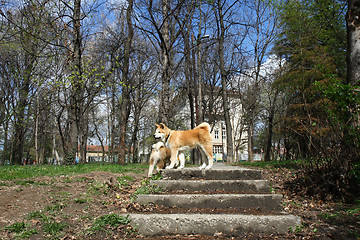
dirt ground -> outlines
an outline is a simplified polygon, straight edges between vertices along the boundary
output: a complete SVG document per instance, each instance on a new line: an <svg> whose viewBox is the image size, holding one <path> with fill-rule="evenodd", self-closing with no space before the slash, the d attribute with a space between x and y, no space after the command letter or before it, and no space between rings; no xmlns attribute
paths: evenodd
<svg viewBox="0 0 360 240"><path fill-rule="evenodd" d="M159 206L141 207L133 201L135 191L146 183L146 174L116 174L108 172L93 172L85 174L80 174L72 176L42 177L24 180L0 181L0 239L145 239L127 224L116 224L98 228L101 217L116 214L126 215L131 212L160 212L164 213L177 211ZM241 236L200 236L196 235L184 236L163 236L156 239L360 239L360 207L358 203L350 204L329 201L325 202L314 200L310 197L301 196L284 188L284 183L294 177L294 172L286 169L270 169L264 171L264 177L272 182L273 191L284 195L284 211L303 217L303 224L289 234L280 236L276 235L263 235L245 234ZM192 212L222 212L218 210L204 209L206 210L192 209ZM258 210L249 210L247 214L263 214ZM232 211L224 210L227 214ZM233 213L239 213L235 209Z"/></svg>

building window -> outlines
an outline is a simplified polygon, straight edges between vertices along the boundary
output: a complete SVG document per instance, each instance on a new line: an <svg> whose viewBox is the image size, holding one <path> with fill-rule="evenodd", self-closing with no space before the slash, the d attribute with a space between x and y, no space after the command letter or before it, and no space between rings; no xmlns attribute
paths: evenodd
<svg viewBox="0 0 360 240"><path fill-rule="evenodd" d="M214 131L215 139L219 139L219 131L217 130Z"/></svg>
<svg viewBox="0 0 360 240"><path fill-rule="evenodd" d="M226 139L226 130L224 128L222 131L222 139Z"/></svg>
<svg viewBox="0 0 360 240"><path fill-rule="evenodd" d="M222 146L220 145L214 145L213 148L213 153L216 154L222 153Z"/></svg>

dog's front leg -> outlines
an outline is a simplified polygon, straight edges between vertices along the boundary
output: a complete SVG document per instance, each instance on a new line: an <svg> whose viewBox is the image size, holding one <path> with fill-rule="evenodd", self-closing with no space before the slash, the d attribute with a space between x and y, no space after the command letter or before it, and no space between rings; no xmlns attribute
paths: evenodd
<svg viewBox="0 0 360 240"><path fill-rule="evenodd" d="M185 158L184 153L181 152L179 155L180 165L179 169L180 169L184 168L185 164Z"/></svg>
<svg viewBox="0 0 360 240"><path fill-rule="evenodd" d="M152 176L153 168L154 170L154 165L150 164L148 173L148 177L151 177Z"/></svg>
<svg viewBox="0 0 360 240"><path fill-rule="evenodd" d="M156 163L155 164L153 159L151 159L150 162L148 174L148 177L151 177L154 169L154 167Z"/></svg>
<svg viewBox="0 0 360 240"><path fill-rule="evenodd" d="M157 153L153 151L151 155L149 168L148 177L151 177L153 173L154 168L157 164L158 160L158 154L155 154Z"/></svg>
<svg viewBox="0 0 360 240"><path fill-rule="evenodd" d="M170 161L171 161L170 165L165 168L167 169L173 169L177 161L178 150L171 150L171 157Z"/></svg>

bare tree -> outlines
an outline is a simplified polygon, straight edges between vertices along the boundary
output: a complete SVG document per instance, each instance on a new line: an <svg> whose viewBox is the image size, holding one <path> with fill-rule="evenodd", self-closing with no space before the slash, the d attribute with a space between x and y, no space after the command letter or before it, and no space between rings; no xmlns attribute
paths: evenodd
<svg viewBox="0 0 360 240"><path fill-rule="evenodd" d="M168 0L157 1L149 0L147 1L143 1L141 6L139 7L142 12L141 16L143 20L141 24L138 27L150 40L153 44L154 48L158 51L160 65L161 79L161 84L160 103L158 121L169 124L171 113L172 96L171 95L171 82L177 69L179 62L177 62L177 67L174 60L176 53L176 44L178 44L179 38L187 22L186 20L180 21L176 19L178 14L182 13L182 9L184 8L186 1L182 0L172 2ZM184 15L188 17L190 15Z"/></svg>
<svg viewBox="0 0 360 240"><path fill-rule="evenodd" d="M215 3L214 9L217 22L217 33L218 45L219 63L219 67L221 79L222 93L222 101L224 112L224 116L226 128L227 153L225 161L234 162L233 149L233 131L231 122L230 117L230 113L228 93L227 84L229 75L225 65L225 39L228 28L225 24L225 16L238 1L234 1L230 6L227 6L225 2L221 0L218 0L213 3Z"/></svg>
<svg viewBox="0 0 360 240"><path fill-rule="evenodd" d="M139 162L138 156L139 152L139 139L138 139L140 130L143 126L144 116L142 116L143 111L150 99L154 98L156 91L156 89L159 85L157 81L158 77L158 73L155 67L156 58L154 59L152 50L149 45L146 41L138 41L137 44L136 57L132 62L134 69L134 90L131 95L132 104L133 110L132 134L130 144L130 148L132 148L132 162Z"/></svg>
<svg viewBox="0 0 360 240"><path fill-rule="evenodd" d="M122 74L123 85L122 92L122 100L120 108L120 126L119 157L119 164L125 164L125 159L126 151L125 153L126 143L126 128L129 114L130 110L130 95L129 91L130 85L129 75L130 61L130 54L132 49L131 45L134 33L132 20L133 4L133 0L128 0L128 4L126 10L127 35L124 47L123 71Z"/></svg>
<svg viewBox="0 0 360 240"><path fill-rule="evenodd" d="M261 109L259 104L260 100L260 94L263 81L264 83L264 78L261 72L263 71L262 66L268 56L270 45L274 40L276 28L276 14L270 2L258 0L252 2L248 2L244 7L249 11L244 20L248 27L247 40L249 43L248 55L249 53L248 61L249 61L247 70L242 73L246 76L240 79L245 82L241 84L246 92L241 98L246 112L248 131L248 160L253 161L254 130Z"/></svg>
<svg viewBox="0 0 360 240"><path fill-rule="evenodd" d="M2 46L1 46L3 54L9 58L3 59L2 66L4 75L3 82L7 77L13 92L11 94L16 96L12 101L13 123L14 129L13 140L11 146L10 162L14 164L21 164L24 157L24 150L26 138L26 130L30 123L29 118L32 101L31 100L36 91L36 87L34 81L36 75L39 68L38 64L40 57L47 45L38 38L45 38L47 34L43 27L46 23L46 17L45 10L37 5L36 2L26 1L17 5L21 8L9 8L6 12L0 11L0 14L7 23L7 28L4 32ZM39 18L43 13L45 18ZM7 132L9 124L5 128Z"/></svg>

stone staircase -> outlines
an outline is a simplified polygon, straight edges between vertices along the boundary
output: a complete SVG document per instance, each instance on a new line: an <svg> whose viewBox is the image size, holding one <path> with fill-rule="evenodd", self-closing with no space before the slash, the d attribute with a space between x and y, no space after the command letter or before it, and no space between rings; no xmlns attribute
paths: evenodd
<svg viewBox="0 0 360 240"><path fill-rule="evenodd" d="M177 235L175 234L216 235L220 234L229 235L239 235L250 233L285 234L291 229L301 224L301 219L296 216L287 214L282 208L281 195L271 193L271 187L269 181L263 180L261 171L226 165L221 163L214 163L214 167L210 170L200 170L196 168L190 168L167 170L162 171L163 179L150 182L159 186L166 191L162 194L149 194L139 195L137 201L141 205L146 205L156 204L171 208L178 208L180 213L172 214L155 213L139 214L128 214L133 226L137 228L141 235L146 236ZM219 209L218 213L191 213L191 209Z"/></svg>

